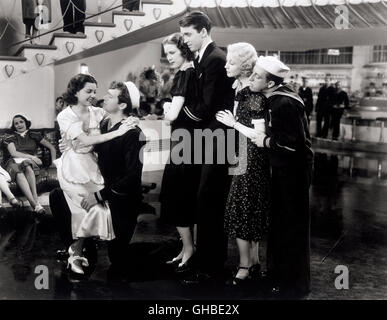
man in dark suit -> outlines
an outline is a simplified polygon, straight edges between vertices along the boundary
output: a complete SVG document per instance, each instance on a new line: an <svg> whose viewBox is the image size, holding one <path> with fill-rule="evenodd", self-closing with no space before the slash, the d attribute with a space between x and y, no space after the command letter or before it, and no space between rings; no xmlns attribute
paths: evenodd
<svg viewBox="0 0 387 320"><path fill-rule="evenodd" d="M184 37L185 42L193 53L197 53L197 58L194 63L197 71L198 83L198 98L194 104L183 106L184 117L200 125L204 133L211 135L212 142L206 140L203 150L205 156L212 156L213 161L209 163L203 162L197 201L197 249L194 259L196 272L186 279L186 283L196 282L202 278L208 278L222 273L227 255L227 239L223 227L225 206L231 182L228 172L228 165L218 157L219 148L224 147L227 143L220 146L218 139L213 139L215 130L226 137L226 127L215 119L215 115L218 111L226 109L232 110L234 98L234 92L232 88L233 79L228 78L225 70L226 56L225 52L216 46L210 35L211 23L207 15L201 12L191 12L180 20L180 30Z"/></svg>
<svg viewBox="0 0 387 320"><path fill-rule="evenodd" d="M311 88L307 86L307 79L306 77L302 77L302 86L298 89L298 93L301 98L302 98L304 102L306 115L307 116L308 124L310 121L310 114L312 113L313 109L313 94Z"/></svg>
<svg viewBox="0 0 387 320"><path fill-rule="evenodd" d="M86 196L82 202L82 207L87 210L99 202L103 203L107 201L111 211L115 239L108 242L108 252L110 261L117 271L123 271L128 265L129 261L128 252L129 244L135 229L142 197L141 189L142 161L142 148L145 143L145 138L142 132L138 127L134 127L123 135L114 139L95 146L95 150L98 155L98 165L105 182L104 188L99 192ZM123 82L113 82L104 98L103 108L109 113L109 117L102 120L100 127L102 133L110 132L118 129L123 121L129 117L132 107L128 89ZM52 213L57 223L62 240L67 247L73 242L71 231L71 213L61 189L55 189L50 194L50 205Z"/></svg>
<svg viewBox="0 0 387 320"><path fill-rule="evenodd" d="M335 91L333 86L329 84L328 78L326 76L325 82L320 89L318 94L318 98L316 104L316 137L327 138L330 125L330 118L333 102Z"/></svg>

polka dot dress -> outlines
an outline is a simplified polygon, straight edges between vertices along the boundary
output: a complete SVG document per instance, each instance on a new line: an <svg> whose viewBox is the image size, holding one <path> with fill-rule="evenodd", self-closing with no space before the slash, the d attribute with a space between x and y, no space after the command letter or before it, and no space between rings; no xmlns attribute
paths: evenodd
<svg viewBox="0 0 387 320"><path fill-rule="evenodd" d="M260 241L267 231L268 225L269 195L269 189L270 169L267 151L262 148L258 148L252 141L244 136L239 139L239 149L238 147L239 162L238 169L235 170L226 206L225 219L225 230L231 238L239 238L248 241ZM247 87L238 92L236 99L239 102L236 114L238 122L246 126L253 128L251 120L264 118L264 106L266 98L262 94L251 92ZM246 165L241 165L241 163L246 163Z"/></svg>

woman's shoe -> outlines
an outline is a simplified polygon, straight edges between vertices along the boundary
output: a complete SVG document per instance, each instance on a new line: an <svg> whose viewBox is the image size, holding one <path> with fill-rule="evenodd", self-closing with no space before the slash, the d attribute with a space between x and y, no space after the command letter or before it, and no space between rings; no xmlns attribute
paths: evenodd
<svg viewBox="0 0 387 320"><path fill-rule="evenodd" d="M193 254L190 258L189 257L185 263L180 262L175 270L176 273L185 273L191 271L193 268Z"/></svg>
<svg viewBox="0 0 387 320"><path fill-rule="evenodd" d="M166 261L165 263L168 265L178 265L182 262L182 258L178 258L176 257L171 260Z"/></svg>
<svg viewBox="0 0 387 320"><path fill-rule="evenodd" d="M250 278L250 269L251 268L247 267L240 266L238 267L232 282L232 285L240 285L247 282L246 281ZM237 278L238 271L241 270L239 269L248 270L248 273L246 277L244 278Z"/></svg>
<svg viewBox="0 0 387 320"><path fill-rule="evenodd" d="M261 277L261 266L259 263L257 264L252 265L249 269L249 276L254 279L257 279Z"/></svg>
<svg viewBox="0 0 387 320"><path fill-rule="evenodd" d="M74 261L81 260L81 265L84 266L88 266L88 263L86 258L85 257L77 256L70 256L68 259L68 263L67 267L71 269L72 272L79 274L84 274L82 267L74 263L76 262Z"/></svg>
<svg viewBox="0 0 387 320"><path fill-rule="evenodd" d="M16 208L20 208L23 207L23 203L18 199L14 197L15 198L11 198L9 201L9 203L10 203L12 207Z"/></svg>
<svg viewBox="0 0 387 320"><path fill-rule="evenodd" d="M71 246L70 246L68 250L69 256L69 260L72 257L76 257L80 258L81 261L82 259L82 266L87 267L89 266L88 259L86 257L82 256L74 256L75 253Z"/></svg>
<svg viewBox="0 0 387 320"><path fill-rule="evenodd" d="M45 210L41 204L37 203L34 209L35 212L39 214L45 214Z"/></svg>

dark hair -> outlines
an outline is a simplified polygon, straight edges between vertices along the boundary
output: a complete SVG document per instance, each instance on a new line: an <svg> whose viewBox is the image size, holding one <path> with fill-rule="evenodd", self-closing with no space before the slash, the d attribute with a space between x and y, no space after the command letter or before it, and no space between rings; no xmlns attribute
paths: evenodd
<svg viewBox="0 0 387 320"><path fill-rule="evenodd" d="M13 117L12 122L11 128L13 131L17 131L14 125L14 122L15 118L21 118L25 121L26 125L26 127L28 130L31 126L31 121L29 120L24 116L20 114L18 114Z"/></svg>
<svg viewBox="0 0 387 320"><path fill-rule="evenodd" d="M210 33L212 25L210 20L208 16L204 13L200 11L194 11L189 13L185 16L179 21L179 25L182 27L186 27L193 26L193 28L199 32L204 28L206 29L208 34Z"/></svg>
<svg viewBox="0 0 387 320"><path fill-rule="evenodd" d="M132 104L131 99L127 86L122 82L113 81L110 85L109 89L117 89L121 91L121 92L118 96L118 102L120 103L124 103L128 106L123 110L124 115L130 116L132 112Z"/></svg>
<svg viewBox="0 0 387 320"><path fill-rule="evenodd" d="M67 88L67 91L63 94L63 98L66 103L70 105L74 105L78 103L78 98L74 95L78 92L83 89L86 83L95 83L97 86L97 82L93 76L85 74L79 74L75 76L69 81Z"/></svg>
<svg viewBox="0 0 387 320"><path fill-rule="evenodd" d="M151 111L151 106L146 102L142 101L140 102L139 111L145 113L146 113L146 115L150 113Z"/></svg>
<svg viewBox="0 0 387 320"><path fill-rule="evenodd" d="M176 46L181 53L181 56L189 61L193 61L195 58L194 54L192 52L184 41L182 34L178 33L176 33L171 35L164 39L162 43L163 45L170 44L176 45Z"/></svg>
<svg viewBox="0 0 387 320"><path fill-rule="evenodd" d="M62 96L58 96L56 99L55 103L56 103L60 100L64 100Z"/></svg>
<svg viewBox="0 0 387 320"><path fill-rule="evenodd" d="M266 74L266 82L268 83L269 81L273 81L275 84L276 85L282 84L284 82L284 78L280 77L279 77L268 72Z"/></svg>

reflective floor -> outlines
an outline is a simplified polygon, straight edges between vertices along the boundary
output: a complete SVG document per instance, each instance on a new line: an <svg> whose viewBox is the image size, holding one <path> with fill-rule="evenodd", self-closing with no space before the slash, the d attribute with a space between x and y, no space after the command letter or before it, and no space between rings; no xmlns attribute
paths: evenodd
<svg viewBox="0 0 387 320"><path fill-rule="evenodd" d="M56 259L56 250L63 248L55 231L54 223L50 214L36 218L33 213L26 211L7 210L0 213L0 299L134 299L138 300L161 299L270 299L264 290L264 282L253 282L243 288L223 287L213 284L190 286L183 285L168 266L163 263L174 255L179 249L177 234L173 227L164 225L159 222L156 215L141 215L129 253L133 260L132 268L128 272L130 278L126 281L116 281L114 270L110 270L105 243L99 242L98 262L94 270L84 279L76 279L67 272L65 262ZM312 291L305 299L387 299L387 188L385 184L387 176L383 166L383 158L374 160L375 155L342 154L337 156L321 149L315 156L313 184L310 190L312 223L311 228L311 261ZM237 250L235 244L230 241L227 268L231 270L237 263ZM337 289L335 284L339 283L345 266L348 270L348 289ZM146 179L160 184L162 172L151 172ZM36 289L42 286L42 276L46 271L48 275L47 288ZM158 208L155 195L149 194L147 198L154 207ZM263 243L261 254L264 266L265 243Z"/></svg>

